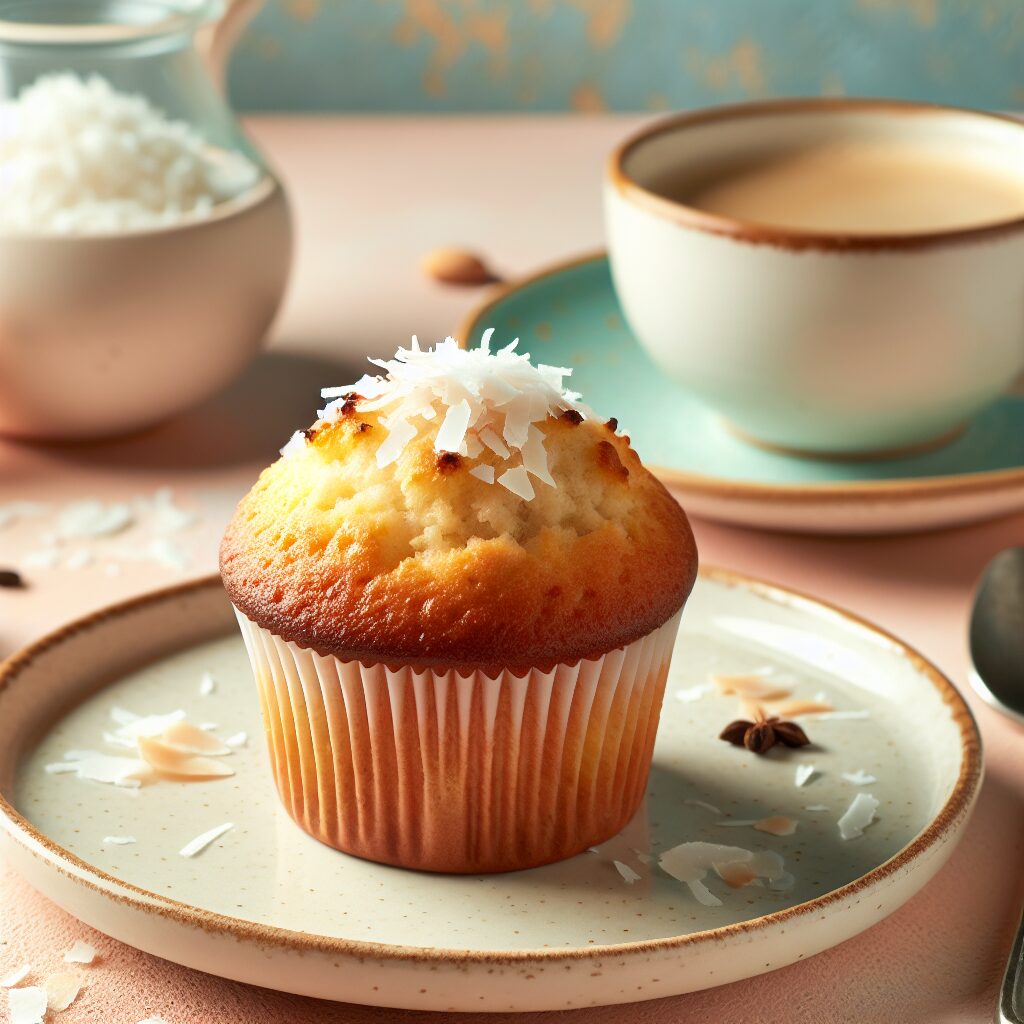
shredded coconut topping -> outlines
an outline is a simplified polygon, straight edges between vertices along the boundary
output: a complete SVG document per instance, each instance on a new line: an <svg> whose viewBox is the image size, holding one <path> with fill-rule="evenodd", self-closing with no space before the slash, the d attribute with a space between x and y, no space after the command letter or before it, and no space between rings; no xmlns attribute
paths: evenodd
<svg viewBox="0 0 1024 1024"><path fill-rule="evenodd" d="M369 360L384 371L384 375L367 375L351 385L322 389L322 397L331 401L318 413L321 421L337 420L347 403L358 397L359 411L382 413L380 423L388 432L377 451L377 464L382 468L393 463L428 424L438 423L433 447L437 453L456 453L473 461L486 451L500 461L498 466L480 463L469 471L486 484L497 483L528 501L534 496L534 480L553 487L543 433L537 425L570 409L587 418L595 418L577 394L562 387L572 369L531 363L529 354L516 352L517 340L493 353L489 347L493 329L487 329L476 349L463 349L451 336L430 349L421 349L415 335L410 349L399 349L392 360ZM303 449L306 442L300 430L281 451L287 457Z"/></svg>

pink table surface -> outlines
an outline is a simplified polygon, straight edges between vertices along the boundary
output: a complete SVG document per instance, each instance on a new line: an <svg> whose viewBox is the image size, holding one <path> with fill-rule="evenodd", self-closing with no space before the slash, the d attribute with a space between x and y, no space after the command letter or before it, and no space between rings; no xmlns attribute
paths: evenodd
<svg viewBox="0 0 1024 1024"><path fill-rule="evenodd" d="M319 386L351 380L364 354L387 352L415 333L430 339L451 331L478 293L431 284L417 273L418 255L437 244L475 246L511 275L601 244L599 188L603 154L636 120L614 116L560 117L255 119L250 126L291 188L299 228L294 282L268 352L227 394L156 430L115 443L60 447L0 443L0 504L19 498L58 503L81 497L128 498L168 485L202 519L181 537L191 556L187 576L212 570L217 536L233 502L294 428L312 419ZM599 1022L757 1021L762 1022L988 1022L1024 890L1024 732L968 695L984 735L988 772L975 817L950 863L922 893L883 923L832 951L760 978L674 999L585 1011L479 1019ZM961 686L966 687L965 619L973 586L987 558L1004 546L1024 543L1024 515L966 529L880 539L828 539L769 534L695 521L702 559L781 582L844 605L894 631L929 656ZM0 864L0 974L27 961L39 977L59 969L62 951L77 936L93 942L103 953L77 1003L58 1018L66 1024L135 1022L157 1011L173 1024L251 1024L258 1021L345 1022L359 1024L436 1019L433 1015L325 1003L244 986L170 964L91 932L40 897ZM142 563L110 578L96 565L74 573L38 569L24 592L0 591L0 657L78 613L182 576L172 570ZM37 542L38 526L16 524L0 531L0 565L16 563Z"/></svg>

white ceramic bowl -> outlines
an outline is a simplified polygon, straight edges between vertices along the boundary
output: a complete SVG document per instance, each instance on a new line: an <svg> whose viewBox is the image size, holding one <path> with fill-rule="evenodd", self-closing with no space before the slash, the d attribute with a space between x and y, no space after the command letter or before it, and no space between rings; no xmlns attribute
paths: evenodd
<svg viewBox="0 0 1024 1024"><path fill-rule="evenodd" d="M201 401L230 382L254 357L283 297L291 262L291 227L287 201L280 185L269 177L251 193L221 205L211 217L181 226L108 235L0 237L0 434L41 439L81 439L115 435L153 425Z"/></svg>
<svg viewBox="0 0 1024 1024"><path fill-rule="evenodd" d="M1010 385L1024 368L1024 217L974 227L913 234L841 235L757 225L700 211L661 194L665 181L682 173L702 174L750 155L849 137L960 145L1024 176L1024 124L997 115L890 101L786 100L708 110L661 120L626 141L610 157L606 186L607 233L615 287L630 327L658 365L677 381L719 411L737 430L770 445L817 453L862 453L921 446L954 432Z"/></svg>

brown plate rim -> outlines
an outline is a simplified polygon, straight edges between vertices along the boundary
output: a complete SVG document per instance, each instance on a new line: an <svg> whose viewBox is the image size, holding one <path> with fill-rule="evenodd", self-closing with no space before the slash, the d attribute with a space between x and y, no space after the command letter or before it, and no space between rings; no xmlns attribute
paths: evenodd
<svg viewBox="0 0 1024 1024"><path fill-rule="evenodd" d="M679 936L579 948L484 951L396 945L314 935L243 920L193 906L135 886L88 863L39 832L0 792L0 824L14 841L64 874L109 899L126 903L136 911L159 914L185 926L278 948L395 961L466 963L545 963L667 952L699 943L716 942L808 918L822 909L872 888L940 845L951 830L966 819L977 795L983 772L981 739L972 713L953 683L919 652L880 627L840 607L792 589L728 569L713 566L701 568L700 577L733 587L741 587L767 600L843 623L906 659L931 682L959 730L961 762L957 779L946 801L921 832L893 856L856 879L813 900L741 922ZM212 575L145 593L100 609L51 632L0 663L0 696L43 653L77 634L134 612L210 589L221 590L220 576Z"/></svg>

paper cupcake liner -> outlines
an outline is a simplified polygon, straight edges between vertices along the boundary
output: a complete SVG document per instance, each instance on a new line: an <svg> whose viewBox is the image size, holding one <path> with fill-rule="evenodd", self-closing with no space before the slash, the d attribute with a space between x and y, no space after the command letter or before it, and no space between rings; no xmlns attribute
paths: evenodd
<svg viewBox="0 0 1024 1024"><path fill-rule="evenodd" d="M363 858L412 868L450 872L491 872L525 868L569 857L616 834L634 814L644 795L668 669L681 612L653 633L601 657L518 676L508 671L493 676L345 661L300 647L256 625L236 610L258 685L274 777L284 807L301 827L322 842Z"/></svg>

